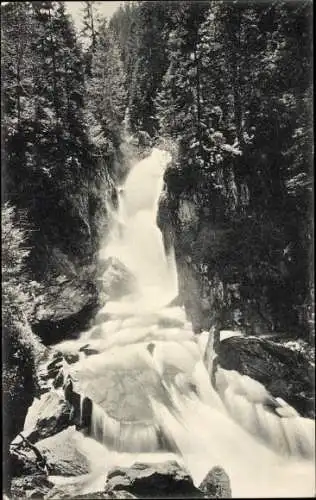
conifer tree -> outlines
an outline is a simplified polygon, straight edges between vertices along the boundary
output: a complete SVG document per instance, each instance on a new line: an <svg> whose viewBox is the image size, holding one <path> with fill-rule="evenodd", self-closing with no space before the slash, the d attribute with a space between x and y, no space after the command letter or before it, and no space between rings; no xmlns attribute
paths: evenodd
<svg viewBox="0 0 316 500"><path fill-rule="evenodd" d="M126 104L126 99L125 76L119 45L114 32L104 21L100 29L94 56L92 63L92 76L88 83L88 101L89 113L101 128L102 134L107 145L108 153L112 154L115 148L119 147L120 141L120 133L125 114Z"/></svg>
<svg viewBox="0 0 316 500"><path fill-rule="evenodd" d="M92 52L94 52L97 40L97 26L99 18L97 13L96 8L100 2L94 1L82 1L83 7L83 27L81 32L84 37L88 38L90 47Z"/></svg>

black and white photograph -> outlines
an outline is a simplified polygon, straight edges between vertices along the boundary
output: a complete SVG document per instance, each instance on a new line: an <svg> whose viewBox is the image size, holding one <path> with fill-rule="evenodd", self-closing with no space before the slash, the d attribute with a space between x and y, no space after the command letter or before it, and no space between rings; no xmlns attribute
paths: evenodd
<svg viewBox="0 0 316 500"><path fill-rule="evenodd" d="M315 401L313 95L313 0L142 0L138 1L1 1L1 164L2 298L2 410L3 500L245 498L315 498Z"/></svg>

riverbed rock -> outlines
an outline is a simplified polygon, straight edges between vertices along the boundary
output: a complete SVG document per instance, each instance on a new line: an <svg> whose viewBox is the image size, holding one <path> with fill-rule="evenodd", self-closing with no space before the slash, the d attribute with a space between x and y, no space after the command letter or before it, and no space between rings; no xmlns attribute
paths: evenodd
<svg viewBox="0 0 316 500"><path fill-rule="evenodd" d="M64 358L67 362L69 364L73 364L79 361L79 354L75 353L63 353Z"/></svg>
<svg viewBox="0 0 316 500"><path fill-rule="evenodd" d="M33 443L54 435L73 424L73 411L72 406L55 392L51 391L42 396L39 402L37 402L36 417L31 429L24 433L25 436L29 441Z"/></svg>
<svg viewBox="0 0 316 500"><path fill-rule="evenodd" d="M100 351L97 350L90 347L90 344L87 344L83 346L78 350L81 352L85 352L83 353L87 356L96 355L94 354L99 354Z"/></svg>
<svg viewBox="0 0 316 500"><path fill-rule="evenodd" d="M62 369L64 362L64 357L61 352L57 351L58 352L51 352L47 359L41 362L37 370L37 377L39 389L39 395L42 395L50 391L52 384L56 387L53 382L58 376Z"/></svg>
<svg viewBox="0 0 316 500"><path fill-rule="evenodd" d="M52 384L55 389L61 388L63 386L65 377L64 374L63 369L60 369L60 370L54 380Z"/></svg>
<svg viewBox="0 0 316 500"><path fill-rule="evenodd" d="M109 257L104 263L104 271L102 277L102 289L110 299L117 299L133 291L135 287L135 278L126 266L118 259L114 257Z"/></svg>
<svg viewBox="0 0 316 500"><path fill-rule="evenodd" d="M20 498L27 499L25 498L44 499L54 486L54 484L48 479L46 475L40 474L28 476L16 477L12 479L11 488L11 498L15 499Z"/></svg>
<svg viewBox="0 0 316 500"><path fill-rule="evenodd" d="M50 475L67 476L77 476L89 473L89 465L85 457L77 450L76 441L78 434L74 427L70 427L53 436L47 438L38 442L36 446L42 455L46 458L47 468Z"/></svg>
<svg viewBox="0 0 316 500"><path fill-rule="evenodd" d="M206 496L206 498L218 499L223 498L232 498L232 494L229 477L223 468L219 466L214 466L208 473L201 483L199 488Z"/></svg>
<svg viewBox="0 0 316 500"><path fill-rule="evenodd" d="M227 370L235 370L244 375L247 375L263 384L267 390L275 397L280 397L299 412L301 416L315 418L313 378L313 366L304 354L301 352L290 349L282 345L269 340L252 337L235 336L226 339L220 342L217 350L219 366Z"/></svg>
<svg viewBox="0 0 316 500"><path fill-rule="evenodd" d="M96 492L83 495L76 496L76 500L80 500L103 499L136 499L137 497L126 491L122 490L116 490L118 491L102 492Z"/></svg>
<svg viewBox="0 0 316 500"><path fill-rule="evenodd" d="M118 467L109 471L105 488L105 492L108 494L118 491L125 491L142 498L166 497L171 498L183 498L187 497L196 498L200 498L204 495L194 485L191 477L187 471L175 461L166 461L166 462L150 464L137 462L128 468Z"/></svg>

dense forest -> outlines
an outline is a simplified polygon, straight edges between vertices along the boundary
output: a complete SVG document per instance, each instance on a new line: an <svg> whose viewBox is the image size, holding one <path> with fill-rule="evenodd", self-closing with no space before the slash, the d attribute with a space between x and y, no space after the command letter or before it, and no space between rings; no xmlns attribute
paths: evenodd
<svg viewBox="0 0 316 500"><path fill-rule="evenodd" d="M23 425L26 411L36 392L36 365L48 344L84 328L100 299L96 285L98 248L107 231L112 207L116 204L116 187L127 172L126 133L132 136L136 157L155 145L170 150L173 159L166 171L158 218L166 247L174 244L179 275L180 297L196 333L215 325L219 328L240 328L250 333L285 332L313 344L314 286L313 282L312 159L312 1L209 1L200 2L178 1L129 1L120 6L110 20L101 16L94 1L82 2L83 30L78 34L63 1L9 2L2 6L2 209L4 382L5 412L8 421L7 446Z"/></svg>

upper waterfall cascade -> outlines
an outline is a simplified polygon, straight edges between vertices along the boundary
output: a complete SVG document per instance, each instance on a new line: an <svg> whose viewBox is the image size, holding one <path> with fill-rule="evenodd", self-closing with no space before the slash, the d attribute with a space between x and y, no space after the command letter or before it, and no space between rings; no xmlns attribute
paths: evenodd
<svg viewBox="0 0 316 500"><path fill-rule="evenodd" d="M161 461L172 456L187 467L197 485L214 465L222 465L230 477L234 497L310 496L314 494L313 452L314 422L299 416L295 410L280 400L279 411L271 412L266 403L270 396L262 385L233 371L216 370L218 393L213 388L203 360L207 334L194 335L183 308L168 305L178 293L176 265L173 248L166 256L161 233L156 223L159 197L163 187L163 175L170 158L167 152L154 148L152 153L133 167L120 191L119 205L107 245L101 251L101 258L116 257L134 274L137 284L134 293L116 301L108 302L96 316L94 326L78 340L64 342L57 347L63 351L77 349L88 342L99 354L82 358L70 368L78 381L82 397L88 396L93 402L91 438L83 437L78 444L90 459L95 481L101 475L104 486L104 469L116 465L129 465L136 461ZM95 482L89 491L97 491Z"/></svg>
<svg viewBox="0 0 316 500"><path fill-rule="evenodd" d="M132 168L124 184L119 190L119 207L115 219L115 223L110 238L105 247L100 253L103 258L115 256L130 269L137 279L139 293L136 301L148 301L152 300L157 308L158 302L162 305L168 303L177 293L177 280L174 253L172 249L167 256L165 253L162 235L156 224L156 219L159 198L163 185L163 175L167 164L171 159L169 153L155 148L150 157L142 160Z"/></svg>

